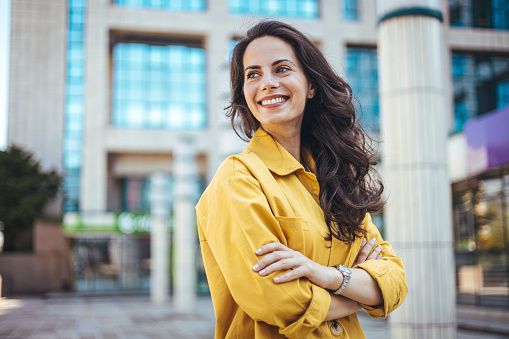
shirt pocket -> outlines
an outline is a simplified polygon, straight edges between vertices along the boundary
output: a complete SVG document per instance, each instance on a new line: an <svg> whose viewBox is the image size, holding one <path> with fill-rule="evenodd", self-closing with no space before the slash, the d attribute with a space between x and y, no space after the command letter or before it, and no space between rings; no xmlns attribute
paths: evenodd
<svg viewBox="0 0 509 339"><path fill-rule="evenodd" d="M283 232L286 239L286 246L303 254L307 253L306 252L306 239L309 234L309 230L306 222L299 217L280 217L276 216L276 220L277 220Z"/></svg>

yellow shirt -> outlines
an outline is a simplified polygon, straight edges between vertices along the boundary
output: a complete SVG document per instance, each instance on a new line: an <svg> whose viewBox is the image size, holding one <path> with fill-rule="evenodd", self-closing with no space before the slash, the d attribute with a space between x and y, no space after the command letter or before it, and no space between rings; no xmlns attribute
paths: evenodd
<svg viewBox="0 0 509 339"><path fill-rule="evenodd" d="M347 245L334 238L330 241L325 241L328 231L319 202L319 186L314 174L305 171L302 165L267 133L259 128L243 152L224 161L196 207L200 242L206 271L216 315L216 338L331 338L338 334L343 338L365 338L356 314L333 321L324 322L331 300L330 292L313 284L305 278L277 285L272 280L279 272L263 277L251 269L260 258L255 254L255 250L268 243L277 241L302 253L312 260L324 266L343 264L351 268L361 244L362 238ZM368 214L363 222L367 239L377 238L377 243L382 245L382 260L369 260L357 266L367 271L379 283L385 304L377 308L362 305L374 317L384 317L402 303L407 293L407 288L402 261L395 254L389 243L384 241ZM303 147L302 157L314 173L314 161Z"/></svg>

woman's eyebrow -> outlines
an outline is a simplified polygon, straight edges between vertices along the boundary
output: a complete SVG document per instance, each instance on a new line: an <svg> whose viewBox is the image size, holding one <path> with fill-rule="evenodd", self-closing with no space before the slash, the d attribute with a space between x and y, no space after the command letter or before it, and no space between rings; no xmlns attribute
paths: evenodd
<svg viewBox="0 0 509 339"><path fill-rule="evenodd" d="M274 61L272 64L272 66L274 66L280 63L285 62L289 62L296 66L296 64L292 61L288 59L281 59Z"/></svg>
<svg viewBox="0 0 509 339"><path fill-rule="evenodd" d="M292 61L288 59L280 59L275 61L274 61L271 66L274 66L280 63L285 62L289 62L296 66L296 64ZM246 66L245 71L246 71L250 69L259 69L262 67L257 65L252 65L247 67Z"/></svg>

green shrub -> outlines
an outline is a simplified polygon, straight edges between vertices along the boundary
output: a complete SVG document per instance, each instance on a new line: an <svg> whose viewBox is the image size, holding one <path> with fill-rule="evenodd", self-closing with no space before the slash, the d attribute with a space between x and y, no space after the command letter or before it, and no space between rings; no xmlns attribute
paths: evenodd
<svg viewBox="0 0 509 339"><path fill-rule="evenodd" d="M46 204L55 197L61 186L61 176L54 170L46 172L41 169L39 162L34 159L33 154L17 146L12 145L5 151L0 151L0 220L4 225L4 251L31 250L31 237L34 219L41 215Z"/></svg>

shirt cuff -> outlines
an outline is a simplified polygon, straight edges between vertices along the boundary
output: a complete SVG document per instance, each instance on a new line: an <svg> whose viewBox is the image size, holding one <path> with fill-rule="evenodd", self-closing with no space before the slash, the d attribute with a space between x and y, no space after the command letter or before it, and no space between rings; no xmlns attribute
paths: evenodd
<svg viewBox="0 0 509 339"><path fill-rule="evenodd" d="M390 277L391 268L384 265L378 260L368 260L354 267L356 268L360 268L366 271L377 283L382 293L383 304L375 307L363 304L360 305L374 318L386 317L390 312L392 308L390 308L392 298L393 300L395 288L399 287L394 285L394 279Z"/></svg>
<svg viewBox="0 0 509 339"><path fill-rule="evenodd" d="M311 284L313 296L310 304L305 313L298 320L286 327L279 330L279 333L289 338L305 338L323 323L330 307L331 301L331 294L326 290L313 284Z"/></svg>

